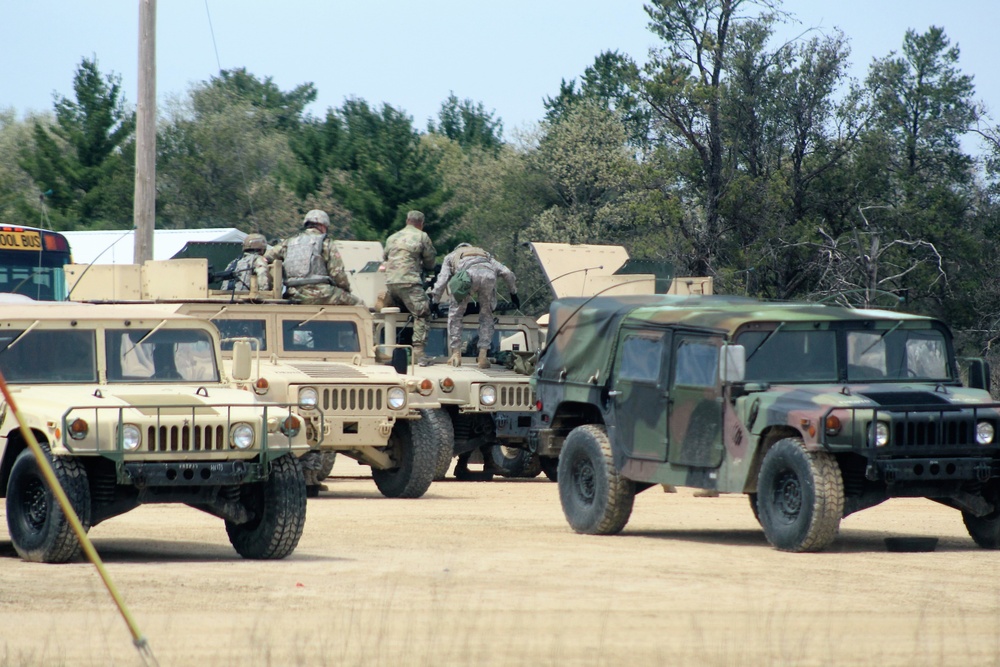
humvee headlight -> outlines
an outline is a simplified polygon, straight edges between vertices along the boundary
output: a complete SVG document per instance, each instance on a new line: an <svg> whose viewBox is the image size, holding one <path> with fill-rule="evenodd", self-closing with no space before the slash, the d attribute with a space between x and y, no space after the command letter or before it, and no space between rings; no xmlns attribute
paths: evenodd
<svg viewBox="0 0 1000 667"><path fill-rule="evenodd" d="M238 449L245 450L251 447L254 443L254 429L250 424L244 423L240 423L233 425L230 431L231 443Z"/></svg>
<svg viewBox="0 0 1000 667"><path fill-rule="evenodd" d="M985 421L981 421L977 423L976 432L976 440L979 445L989 445L994 441L995 435L995 429L991 422Z"/></svg>
<svg viewBox="0 0 1000 667"><path fill-rule="evenodd" d="M492 406L496 403L497 397L496 388L492 385L484 385L480 387L480 403L485 406Z"/></svg>
<svg viewBox="0 0 1000 667"><path fill-rule="evenodd" d="M299 405L304 408L315 408L318 403L318 393L316 389L311 387L301 388L299 392Z"/></svg>
<svg viewBox="0 0 1000 667"><path fill-rule="evenodd" d="M83 418L77 418L68 426L68 435L75 440L82 440L87 436L89 429L88 423Z"/></svg>
<svg viewBox="0 0 1000 667"><path fill-rule="evenodd" d="M141 444L141 431L135 424L124 424L122 428L122 445L126 451L134 451L138 449Z"/></svg>
<svg viewBox="0 0 1000 667"><path fill-rule="evenodd" d="M445 377L439 381L439 385L443 392L447 393L451 393L455 388L455 383L453 379L449 377Z"/></svg>
<svg viewBox="0 0 1000 667"><path fill-rule="evenodd" d="M888 444L889 440L889 427L887 423L880 421L874 423L869 430L869 444L873 444L877 447L882 447Z"/></svg>
<svg viewBox="0 0 1000 667"><path fill-rule="evenodd" d="M434 386L432 380L424 378L420 383L418 390L421 396L429 396L433 391Z"/></svg>
<svg viewBox="0 0 1000 667"><path fill-rule="evenodd" d="M406 395L405 390L401 387L396 386L389 388L387 395L387 403L390 408L396 410L402 409L406 404Z"/></svg>

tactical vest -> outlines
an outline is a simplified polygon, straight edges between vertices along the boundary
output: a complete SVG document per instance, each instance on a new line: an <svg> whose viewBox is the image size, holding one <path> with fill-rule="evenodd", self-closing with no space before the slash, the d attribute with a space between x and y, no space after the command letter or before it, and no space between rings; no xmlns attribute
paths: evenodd
<svg viewBox="0 0 1000 667"><path fill-rule="evenodd" d="M249 291L251 275L254 270L254 266L257 255L250 253L245 253L242 257L230 263L226 270L227 272L232 271L232 278L227 280L222 283L222 290Z"/></svg>
<svg viewBox="0 0 1000 667"><path fill-rule="evenodd" d="M316 284L327 284L331 282L322 254L324 235L303 233L287 241L284 266L286 276L285 285L293 287Z"/></svg>
<svg viewBox="0 0 1000 667"><path fill-rule="evenodd" d="M489 254L481 248L470 246L461 249L458 253L455 263L454 270L459 271L466 270L478 264L489 262L490 258Z"/></svg>

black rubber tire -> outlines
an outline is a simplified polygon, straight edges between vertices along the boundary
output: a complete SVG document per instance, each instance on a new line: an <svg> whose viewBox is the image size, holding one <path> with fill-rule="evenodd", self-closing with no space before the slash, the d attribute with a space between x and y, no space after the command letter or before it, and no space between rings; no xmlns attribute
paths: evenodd
<svg viewBox="0 0 1000 667"><path fill-rule="evenodd" d="M433 480L440 456L440 443L436 440L430 424L426 419L418 420L400 420L396 422L387 447L391 456L396 463L396 467L384 470L372 469L372 475L377 487L384 496L392 498L419 498L426 492Z"/></svg>
<svg viewBox="0 0 1000 667"><path fill-rule="evenodd" d="M337 454L337 451L323 451L321 454L321 464L316 476L318 481L321 483L330 475L334 467Z"/></svg>
<svg viewBox="0 0 1000 667"><path fill-rule="evenodd" d="M454 426L450 414L444 409L431 409L429 410L420 410L421 421L425 422L424 431L429 433L432 440L438 448L438 458L435 465L433 480L439 481L444 479L451 465L454 448Z"/></svg>
<svg viewBox="0 0 1000 667"><path fill-rule="evenodd" d="M537 477L542 474L542 470L540 461L540 457L536 454L531 454L524 468L518 477L521 478L529 479Z"/></svg>
<svg viewBox="0 0 1000 667"><path fill-rule="evenodd" d="M283 559L293 552L302 535L306 517L306 483L299 461L291 454L286 454L271 462L271 472L266 480L241 486L241 500L254 516L249 522L240 524L225 521L226 530L232 545L243 558L258 560Z"/></svg>
<svg viewBox="0 0 1000 667"><path fill-rule="evenodd" d="M760 524L760 518L758 510L757 501L758 495L756 492L747 494L750 506L753 514L756 521Z"/></svg>
<svg viewBox="0 0 1000 667"><path fill-rule="evenodd" d="M963 521L969 534L977 545L985 549L995 550L1000 548L1000 493L995 485L989 485L984 496L986 500L994 505L994 511L982 517L977 517L965 511L962 512Z"/></svg>
<svg viewBox="0 0 1000 667"><path fill-rule="evenodd" d="M836 460L827 452L809 452L798 438L786 438L775 443L764 457L758 479L757 490L757 508L760 523L769 542L779 550L794 552L820 551L830 545L837 535L844 508L844 497L842 476Z"/></svg>
<svg viewBox="0 0 1000 667"><path fill-rule="evenodd" d="M12 467L7 489L6 510L9 534L16 552L24 561L48 563L65 563L77 557L82 549L69 521L42 475L39 465L30 449L26 449L18 455ZM81 463L73 458L52 456L45 447L45 452L55 472L56 476L86 532L91 527L91 500L86 471Z"/></svg>
<svg viewBox="0 0 1000 667"><path fill-rule="evenodd" d="M498 444L490 448L491 457L495 472L505 478L515 478L524 476L531 464L532 454L526 450Z"/></svg>
<svg viewBox="0 0 1000 667"><path fill-rule="evenodd" d="M550 481L554 482L558 482L558 458L554 457L550 457L538 456L541 470Z"/></svg>
<svg viewBox="0 0 1000 667"><path fill-rule="evenodd" d="M621 531L628 522L633 506L636 491L634 482L621 476L614 465L610 441L604 427L599 425L583 425L571 431L565 442L559 458L558 481L561 504L568 523L578 533L601 535L615 534Z"/></svg>

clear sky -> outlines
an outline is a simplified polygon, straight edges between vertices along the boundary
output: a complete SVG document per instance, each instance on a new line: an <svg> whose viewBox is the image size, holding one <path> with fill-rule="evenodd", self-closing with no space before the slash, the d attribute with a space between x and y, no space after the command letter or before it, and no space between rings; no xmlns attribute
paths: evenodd
<svg viewBox="0 0 1000 667"><path fill-rule="evenodd" d="M514 127L528 127L543 118L543 98L557 94L560 80L578 77L600 51L614 48L641 60L658 41L649 31L641 0L326 0L161 0L157 4L157 93L161 101L224 69L242 67L261 78L269 75L284 91L306 81L315 84L319 100L308 110L316 116L354 96L376 104L387 102L411 115L422 130L450 92L481 103L503 120L506 137ZM0 108L13 108L21 115L30 110L51 110L54 92L72 98L72 77L82 57L97 56L101 71L121 74L127 102L136 103L139 0L4 0L0 15ZM784 28L791 37L811 27L827 31L839 26L851 40L853 74L862 77L872 59L900 49L906 28L922 32L936 24L961 48L960 68L975 77L978 98L1000 119L1000 75L997 27L1000 23L1000 2L993 0L786 0L782 7L802 21L800 26Z"/></svg>

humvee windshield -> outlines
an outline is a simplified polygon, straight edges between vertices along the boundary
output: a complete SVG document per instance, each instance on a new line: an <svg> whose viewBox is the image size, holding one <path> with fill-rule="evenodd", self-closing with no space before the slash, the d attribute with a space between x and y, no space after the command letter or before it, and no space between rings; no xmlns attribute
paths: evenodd
<svg viewBox="0 0 1000 667"><path fill-rule="evenodd" d="M106 351L109 382L219 382L219 374L212 339L208 332L197 329L165 329L157 331L128 329L130 330L107 330L106 335Z"/></svg>
<svg viewBox="0 0 1000 667"><path fill-rule="evenodd" d="M296 318L291 320L283 320L281 324L283 348L287 351L333 352L360 352L360 347L359 337L355 323L350 321L327 321L317 320L302 322Z"/></svg>
<svg viewBox="0 0 1000 667"><path fill-rule="evenodd" d="M8 382L40 384L53 383L88 383L97 381L95 330L5 330L0 336L0 369Z"/></svg>
<svg viewBox="0 0 1000 667"><path fill-rule="evenodd" d="M798 323L794 329L786 329L782 325L770 330L745 331L737 335L736 342L746 348L746 382L786 383L849 382L949 381L951 377L947 343L942 332L935 329L914 330L896 327L880 331L865 327L859 322L855 328L801 329Z"/></svg>
<svg viewBox="0 0 1000 667"><path fill-rule="evenodd" d="M521 329L513 328L506 329L496 328L488 350L488 355L494 356L503 349L512 349L527 350L526 338L524 333ZM447 329L442 328L431 328L426 343L426 353L433 357L449 357ZM478 329L465 327L462 332L462 356L476 356L478 352Z"/></svg>
<svg viewBox="0 0 1000 667"><path fill-rule="evenodd" d="M232 350L236 338L249 338L258 340L260 351L267 351L266 328L265 320L251 319L218 319L211 321L218 327L222 339L221 346L224 351Z"/></svg>

